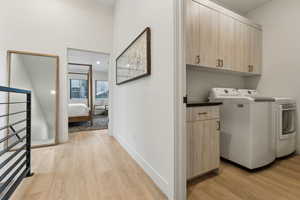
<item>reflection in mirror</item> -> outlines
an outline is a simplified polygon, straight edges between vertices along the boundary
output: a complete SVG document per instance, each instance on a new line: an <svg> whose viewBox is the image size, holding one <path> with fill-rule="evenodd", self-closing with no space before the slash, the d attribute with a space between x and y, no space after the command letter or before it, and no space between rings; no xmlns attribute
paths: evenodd
<svg viewBox="0 0 300 200"><path fill-rule="evenodd" d="M32 107L31 125L32 141L31 139L32 146L41 146L55 144L56 136L56 107L57 85L57 68L58 58L54 56L44 56L31 54L17 53L10 53L9 57L10 59L10 81L9 86L15 88L30 90L32 91L31 107ZM21 102L26 101L23 95L11 94L9 98L10 102ZM24 105L20 104L14 104L9 107L10 114L24 110ZM14 115L9 118L9 122L13 123L23 119L26 113L19 113L21 114ZM11 132L20 130L26 125L25 122L16 125L9 130ZM19 138L15 137L8 142L12 143Z"/></svg>

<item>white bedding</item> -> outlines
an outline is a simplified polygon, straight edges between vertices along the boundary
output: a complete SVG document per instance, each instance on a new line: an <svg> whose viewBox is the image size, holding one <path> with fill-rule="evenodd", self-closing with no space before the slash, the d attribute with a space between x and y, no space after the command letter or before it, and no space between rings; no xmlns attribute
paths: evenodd
<svg viewBox="0 0 300 200"><path fill-rule="evenodd" d="M89 112L90 110L88 106L85 104L77 103L75 104L69 104L68 107L68 116L71 117L85 116L89 116Z"/></svg>

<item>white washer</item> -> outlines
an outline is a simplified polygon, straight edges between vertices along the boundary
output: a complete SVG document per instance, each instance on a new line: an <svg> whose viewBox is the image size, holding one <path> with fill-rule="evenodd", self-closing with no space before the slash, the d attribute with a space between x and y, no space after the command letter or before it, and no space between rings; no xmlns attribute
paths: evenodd
<svg viewBox="0 0 300 200"><path fill-rule="evenodd" d="M296 116L297 109L296 102L294 99L288 98L275 98L275 104L274 102L272 107L273 117L273 130L275 134L276 140L276 157L278 158L286 156L291 154L295 152L296 150L296 139L297 135Z"/></svg>
<svg viewBox="0 0 300 200"><path fill-rule="evenodd" d="M238 90L230 88L213 88L210 93L210 101L214 102L219 101L223 102L221 109L221 126L220 145L221 157L236 163L249 169L254 169L262 167L272 163L275 159L275 143L271 128L272 124L271 109L272 105L271 101L275 100L271 98L253 97L243 95Z"/></svg>

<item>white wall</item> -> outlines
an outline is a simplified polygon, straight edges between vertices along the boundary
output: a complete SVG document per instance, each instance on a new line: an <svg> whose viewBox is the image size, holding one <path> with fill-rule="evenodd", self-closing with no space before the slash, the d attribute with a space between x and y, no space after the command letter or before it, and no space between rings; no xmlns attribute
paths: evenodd
<svg viewBox="0 0 300 200"><path fill-rule="evenodd" d="M11 49L16 50L21 50L42 53L56 54L60 56L60 66L59 71L60 85L59 120L59 140L62 142L67 140L67 94L66 96L67 88L66 76L67 68L67 48L86 49L101 52L110 53L112 48L113 9L110 7L102 6L93 0L28 0L24 1L14 0L2 0L0 8L0 85L6 85L7 81L6 61L6 51Z"/></svg>
<svg viewBox="0 0 300 200"><path fill-rule="evenodd" d="M297 100L298 108L298 116L300 113L300 94L299 90L300 80L300 64L299 60L300 50L300 28L299 24L300 14L300 0L274 0L249 13L249 17L253 19L263 26L263 74L261 79L253 80L247 83L249 87L256 88L265 95L274 96L280 96L293 97ZM300 151L300 138L299 136L298 145L298 151ZM299 126L300 122L298 120L298 128Z"/></svg>
<svg viewBox="0 0 300 200"><path fill-rule="evenodd" d="M229 88L244 88L245 86L245 78L239 76L222 73L204 71L202 70L198 70L194 68L188 68L187 73L187 88L188 100L191 102L198 101L207 101L208 99L209 92L212 88L219 87L224 88L222 87Z"/></svg>
<svg viewBox="0 0 300 200"><path fill-rule="evenodd" d="M110 79L112 83L109 94L113 94L113 98L110 104L110 123L110 128L112 128L113 134L137 161L156 183L162 191L168 195L170 199L173 199L174 189L174 37L173 14L174 0L118 0L115 9L114 40L114 45L112 57L112 65L110 68ZM148 25L152 31L152 40L151 44L152 52L152 75L120 86L115 86L115 59Z"/></svg>

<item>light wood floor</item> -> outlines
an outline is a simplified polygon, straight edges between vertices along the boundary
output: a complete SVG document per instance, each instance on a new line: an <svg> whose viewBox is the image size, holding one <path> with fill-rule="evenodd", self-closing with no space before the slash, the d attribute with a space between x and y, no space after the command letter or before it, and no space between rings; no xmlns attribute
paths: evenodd
<svg viewBox="0 0 300 200"><path fill-rule="evenodd" d="M151 180L126 152L113 138L108 136L105 131L96 131L92 132L86 132L71 134L70 142L59 146L38 149L34 149L32 155L32 167L35 174L33 177L27 179L19 186L12 199L17 200L161 200L166 199L165 197L154 184Z"/></svg>
<svg viewBox="0 0 300 200"><path fill-rule="evenodd" d="M19 187L12 198L14 200L162 200L166 198L137 164L131 158L114 139L108 136L105 131L96 131L92 132L85 132L72 134L69 143L57 146L38 149L34 149L32 154L33 158L33 168L34 176L26 179ZM278 161L269 168L252 173L226 162L222 162L220 172L218 176L214 176L204 179L198 179L188 186L188 200L300 200L300 156L294 156L287 159Z"/></svg>
<svg viewBox="0 0 300 200"><path fill-rule="evenodd" d="M300 156L294 156L289 158L275 162L273 165L263 170L251 173L245 170L226 162L222 162L220 172L218 176L213 176L203 180L198 180L196 181L188 187L188 199L191 200L300 200Z"/></svg>

